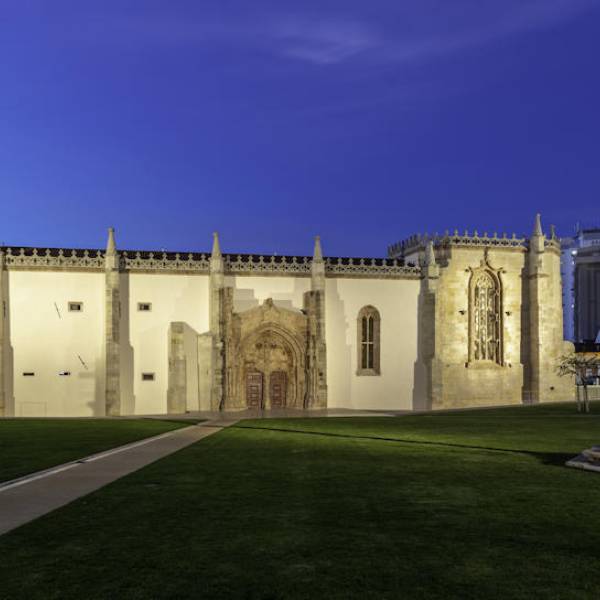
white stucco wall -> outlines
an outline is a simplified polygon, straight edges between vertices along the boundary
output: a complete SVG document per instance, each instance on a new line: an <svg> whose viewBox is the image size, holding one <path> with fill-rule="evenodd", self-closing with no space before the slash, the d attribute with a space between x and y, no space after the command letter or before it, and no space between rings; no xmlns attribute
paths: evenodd
<svg viewBox="0 0 600 600"><path fill-rule="evenodd" d="M104 273L41 272L37 271L12 271L8 274L10 343L13 350L15 416L88 416L104 414L104 368L103 346L104 316ZM72 301L83 302L83 312L69 312L67 304ZM34 372L34 376L23 376L23 372ZM59 372L69 372L70 376L60 376Z"/></svg>
<svg viewBox="0 0 600 600"><path fill-rule="evenodd" d="M14 405L8 400L8 414L19 416L100 416L104 414L104 327L105 273L13 270L8 273L10 341L13 353ZM412 404L413 370L416 357L418 281L329 278L326 283L326 317L329 406L362 409L410 409ZM209 326L208 298L209 276L137 273L121 274L121 389L123 414L165 413L167 409L169 324L174 321L186 322L187 389L188 410L198 409L198 388L203 385L197 369L197 346L195 334L206 332ZM253 308L272 297L276 306L298 310L303 309L303 294L311 289L310 277L230 276L225 281L234 288L234 311L239 312ZM357 376L357 315L362 306L374 305L381 314L381 376ZM69 312L67 304L72 301L83 302L83 312ZM151 303L152 311L137 311L139 302ZM155 381L142 381L142 373L155 373ZM23 372L35 372L34 377L24 377ZM59 376L66 371L70 376Z"/></svg>
<svg viewBox="0 0 600 600"><path fill-rule="evenodd" d="M289 309L303 309L303 293L310 290L310 277L247 276L226 277L225 285L234 287L234 312L240 312L253 308L261 304L268 298L272 298L276 306Z"/></svg>
<svg viewBox="0 0 600 600"><path fill-rule="evenodd" d="M328 278L326 282L326 330L328 378L328 405L334 408L411 410L413 401L413 374L417 351L417 320L419 280L384 280L349 278ZM234 311L239 312L258 306L268 298L273 298L275 305L290 309L303 309L303 293L310 290L310 278L299 277L249 276L227 277L226 284L234 287ZM377 307L381 316L381 376L357 376L357 316L360 309L369 304Z"/></svg>
<svg viewBox="0 0 600 600"><path fill-rule="evenodd" d="M208 276L196 275L180 275L135 273L123 276L121 283L122 300L129 306L129 341L132 351L132 365L128 370L132 378L132 397L129 402L134 414L144 414L167 413L168 366L168 334L170 322L183 321L198 333L206 332L209 326L208 317ZM197 390L188 390L188 401L191 410L197 406ZM152 310L148 312L137 311L139 302L148 302L152 304ZM188 373L188 384L197 388L197 374ZM155 373L155 381L142 381L142 373ZM123 386L127 387L126 372L122 370Z"/></svg>
<svg viewBox="0 0 600 600"><path fill-rule="evenodd" d="M326 329L328 380L328 406L332 408L412 410L413 405L413 374L417 351L417 324L419 280L326 279ZM381 353L380 360L381 374L377 376L357 376L357 318L360 308L371 304L379 311L381 318Z"/></svg>

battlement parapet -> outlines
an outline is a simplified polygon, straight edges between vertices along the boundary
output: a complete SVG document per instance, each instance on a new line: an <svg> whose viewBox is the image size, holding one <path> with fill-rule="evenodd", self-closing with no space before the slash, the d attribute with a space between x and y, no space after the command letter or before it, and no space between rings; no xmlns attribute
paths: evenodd
<svg viewBox="0 0 600 600"><path fill-rule="evenodd" d="M396 258L404 258L423 250L428 242L433 242L435 247L459 246L468 247L527 248L528 244L528 240L523 237L517 237L514 232L510 237L504 232L500 237L496 232L490 237L486 231L481 236L476 229L471 236L467 230L461 235L456 229L452 235L448 231L443 235L438 235L420 234L412 236L388 247L388 256Z"/></svg>
<svg viewBox="0 0 600 600"><path fill-rule="evenodd" d="M104 271L106 251L97 249L77 249L18 247L11 247L0 248L4 255L6 268L10 270L49 270ZM121 250L117 251L120 269L126 272L151 272L201 274L209 274L211 253ZM223 254L224 272L231 275L281 275L310 276L313 258L308 256L266 255L254 254ZM325 273L327 277L406 278L417 278L421 272L415 265L406 265L402 258L324 257Z"/></svg>

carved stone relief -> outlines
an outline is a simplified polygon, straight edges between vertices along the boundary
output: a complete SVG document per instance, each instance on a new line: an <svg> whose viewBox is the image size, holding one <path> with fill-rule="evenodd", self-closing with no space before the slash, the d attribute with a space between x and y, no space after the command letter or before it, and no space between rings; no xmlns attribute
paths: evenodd
<svg viewBox="0 0 600 600"><path fill-rule="evenodd" d="M276 307L269 298L263 305L240 313L231 313L229 318L225 317L225 339L227 391L224 402L224 408L265 408L282 407L303 409L306 405L307 393L307 364L308 318L303 312Z"/></svg>
<svg viewBox="0 0 600 600"><path fill-rule="evenodd" d="M262 388L259 401L259 407L265 409L288 406L301 408L303 404L304 380L303 372L298 369L301 358L298 354L298 349L279 332L268 327L250 336L241 346L240 363L236 370L238 391L243 395L247 405L251 408L249 400L252 393L248 386L248 381L252 380L252 376L260 374L262 381ZM285 382L284 390L279 388L280 384L274 385L275 378Z"/></svg>

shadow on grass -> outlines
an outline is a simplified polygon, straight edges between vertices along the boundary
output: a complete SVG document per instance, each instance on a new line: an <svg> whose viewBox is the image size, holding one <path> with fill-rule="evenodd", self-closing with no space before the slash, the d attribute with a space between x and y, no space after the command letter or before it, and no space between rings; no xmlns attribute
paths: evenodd
<svg viewBox="0 0 600 600"><path fill-rule="evenodd" d="M267 431L314 436L329 437L353 440L378 441L389 442L401 444L467 450L484 451L489 452L510 454L533 457L540 461L543 464L547 465L564 467L564 463L573 457L573 453L564 453L538 452L529 450L500 448L445 442L437 442L418 440L412 440L379 436L357 435L353 435L329 432L307 431L281 428L244 425L235 425L230 428L241 429L246 429Z"/></svg>

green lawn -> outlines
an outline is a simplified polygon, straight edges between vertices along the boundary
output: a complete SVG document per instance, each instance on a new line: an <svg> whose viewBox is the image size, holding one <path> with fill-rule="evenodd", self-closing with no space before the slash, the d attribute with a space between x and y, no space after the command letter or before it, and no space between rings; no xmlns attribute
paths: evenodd
<svg viewBox="0 0 600 600"><path fill-rule="evenodd" d="M578 416L571 405L387 418L350 418L246 421L210 437L78 501L0 538L0 598L127 598L344 598L573 599L600 598L600 510L600 475L562 467L565 459L600 440L600 415Z"/></svg>
<svg viewBox="0 0 600 600"><path fill-rule="evenodd" d="M185 426L186 423L148 419L99 420L85 419L0 419L0 482L5 481L67 462L131 442Z"/></svg>

